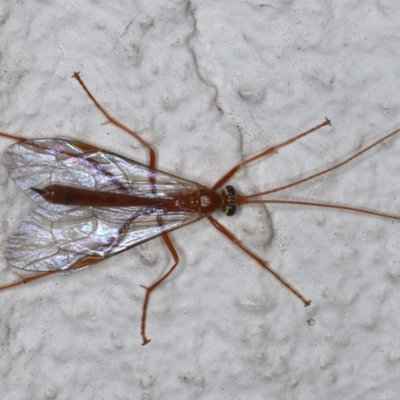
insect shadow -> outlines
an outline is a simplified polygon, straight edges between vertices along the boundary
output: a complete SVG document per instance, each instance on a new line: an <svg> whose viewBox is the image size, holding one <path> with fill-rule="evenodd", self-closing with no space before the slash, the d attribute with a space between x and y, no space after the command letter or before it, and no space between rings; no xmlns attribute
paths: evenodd
<svg viewBox="0 0 400 400"><path fill-rule="evenodd" d="M31 282L58 272L75 272L158 236L162 237L173 258L173 264L166 273L149 286L143 286L145 293L142 309L141 330L143 345L149 342L146 332L147 314L151 293L169 277L179 263L179 256L169 236L168 232L205 218L221 233L273 276L307 307L311 302L268 265L268 263L239 241L237 237L211 215L220 208L227 216L233 216L238 207L248 204L277 204L320 207L361 213L400 221L400 217L381 212L348 206L291 200L265 198L270 194L282 191L338 169L398 133L400 129L393 131L342 161L317 173L283 186L250 195L236 194L234 187L228 184L218 192L243 166L272 154L278 150L330 124L328 119L316 126L239 163L222 176L211 188L161 171L156 168L156 154L152 146L138 134L110 115L100 104L88 89L79 74L75 72L73 76L108 122L128 133L141 143L149 151L149 165L145 165L116 154L76 140L63 138L29 139L0 131L0 136L17 141L4 152L3 163L11 177L20 189L38 205L23 221L7 242L4 256L12 266L23 270L39 273L31 276L21 277L19 281L0 286L2 290Z"/></svg>

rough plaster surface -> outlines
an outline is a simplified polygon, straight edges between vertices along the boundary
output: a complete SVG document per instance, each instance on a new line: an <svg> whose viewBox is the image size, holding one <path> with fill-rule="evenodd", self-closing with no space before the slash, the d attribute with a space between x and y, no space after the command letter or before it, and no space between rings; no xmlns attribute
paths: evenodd
<svg viewBox="0 0 400 400"><path fill-rule="evenodd" d="M243 208L236 219L217 217L313 302L307 309L288 291L229 242L205 220L171 234L182 258L177 272L152 296L147 329L152 342L142 348L139 330L143 292L140 284L150 284L171 264L171 258L160 240L154 240L75 275L59 276L0 293L0 399L398 399L400 368L400 225L393 221L331 210L281 206ZM141 134L157 151L159 168L210 186L235 163L329 118L333 125L284 149L238 174L231 182L240 192L249 193L279 186L326 168L400 125L400 35L400 5L398 1L200 1L20 1L2 0L0 7L0 130L29 137L71 136L146 163L147 154L135 141L107 124L70 75L77 70L108 111ZM400 138L391 140L344 168L275 197L347 204L400 214L399 192ZM0 247L33 205L19 192L1 165ZM17 279L1 254L0 259L1 283ZM1 138L1 152L12 142Z"/></svg>

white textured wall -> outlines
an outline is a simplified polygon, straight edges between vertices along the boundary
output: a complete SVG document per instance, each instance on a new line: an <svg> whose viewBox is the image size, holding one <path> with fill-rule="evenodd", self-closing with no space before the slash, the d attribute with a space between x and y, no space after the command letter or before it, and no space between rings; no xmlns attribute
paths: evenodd
<svg viewBox="0 0 400 400"><path fill-rule="evenodd" d="M0 399L397 399L400 388L400 225L396 222L338 211L281 206L255 207L244 209L235 221L216 216L312 301L308 308L217 232L206 220L172 233L182 259L178 271L152 296L147 331L153 342L142 348L139 330L143 293L140 284L150 284L171 264L171 258L160 240L155 240L72 276L56 276L22 287L0 293ZM232 180L238 191L248 193L286 183L328 166L400 125L400 3L393 0L352 2L336 1L160 1L0 1L0 130L29 137L70 136L145 162L147 153L126 135L107 125L71 76L77 70L105 107L156 147L160 168L210 186L233 164L330 117L332 125L251 167ZM283 193L281 197L356 205L400 214L400 137L330 175ZM1 165L0 247L34 205L19 192ZM0 255L0 283L18 279ZM0 138L1 152L12 142Z"/></svg>

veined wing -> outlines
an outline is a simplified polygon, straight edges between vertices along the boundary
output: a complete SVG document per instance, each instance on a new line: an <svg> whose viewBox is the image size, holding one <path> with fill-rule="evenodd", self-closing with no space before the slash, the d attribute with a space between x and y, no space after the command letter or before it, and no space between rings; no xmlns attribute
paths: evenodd
<svg viewBox="0 0 400 400"><path fill-rule="evenodd" d="M59 212L44 209L39 206L27 216L8 240L5 251L5 257L12 266L29 271L49 271L54 270L67 271L88 258L97 257L106 258L153 238L202 218L199 214L184 212L167 214L162 216L162 226L158 221L158 212L149 208L138 207L116 208L101 208L85 207Z"/></svg>
<svg viewBox="0 0 400 400"><path fill-rule="evenodd" d="M60 212L74 207L49 203L31 188L41 189L52 184L60 184L94 190L115 192L145 197L156 197L163 198L172 194L195 190L199 188L199 184L156 170L152 170L147 166L115 154L78 141L56 138L58 139L41 139L29 140L13 144L4 152L3 163L12 179L16 182L17 186L29 197L44 208ZM157 182L157 189L154 193L154 188L150 181L150 177Z"/></svg>
<svg viewBox="0 0 400 400"><path fill-rule="evenodd" d="M96 257L105 258L160 235L202 218L200 214L187 210L181 210L165 213L161 210L151 206L146 206L111 208L67 206L48 203L29 188L42 188L50 184L59 184L77 186L97 190L160 198L173 194L200 189L200 185L156 170L114 154L82 143L64 139L38 139L14 144L6 150L3 161L10 175L21 189L40 205L29 214L9 239L5 251L5 255L10 264L18 268L31 271L75 270L76 265L87 265L84 260ZM150 182L150 178L154 179L155 184Z"/></svg>

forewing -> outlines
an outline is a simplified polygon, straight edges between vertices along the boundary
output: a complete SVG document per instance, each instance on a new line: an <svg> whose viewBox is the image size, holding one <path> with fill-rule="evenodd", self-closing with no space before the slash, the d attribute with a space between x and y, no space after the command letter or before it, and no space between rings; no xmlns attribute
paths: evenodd
<svg viewBox="0 0 400 400"><path fill-rule="evenodd" d="M87 144L67 139L39 139L20 142L9 147L4 153L3 162L9 174L20 188L24 192L40 206L29 214L10 238L6 247L5 255L10 264L21 269L35 271L70 270L81 264L85 258L92 257L105 258L179 227L200 219L203 216L189 210L164 213L151 207L103 208L58 205L47 202L31 188L43 188L51 184L69 185L93 190L110 191L144 197L164 197L199 189L201 185L149 168L144 165Z"/></svg>
<svg viewBox="0 0 400 400"><path fill-rule="evenodd" d="M40 189L52 184L59 184L97 190L128 194L139 196L156 196L161 198L176 193L180 193L197 189L201 185L157 170L153 170L144 165L115 154L87 144L67 139L36 139L16 143L7 148L3 156L3 163L11 177L22 191L29 197L44 208L58 212L70 209L74 207L49 203L35 191L31 190L32 187ZM150 178L157 183L156 193Z"/></svg>

